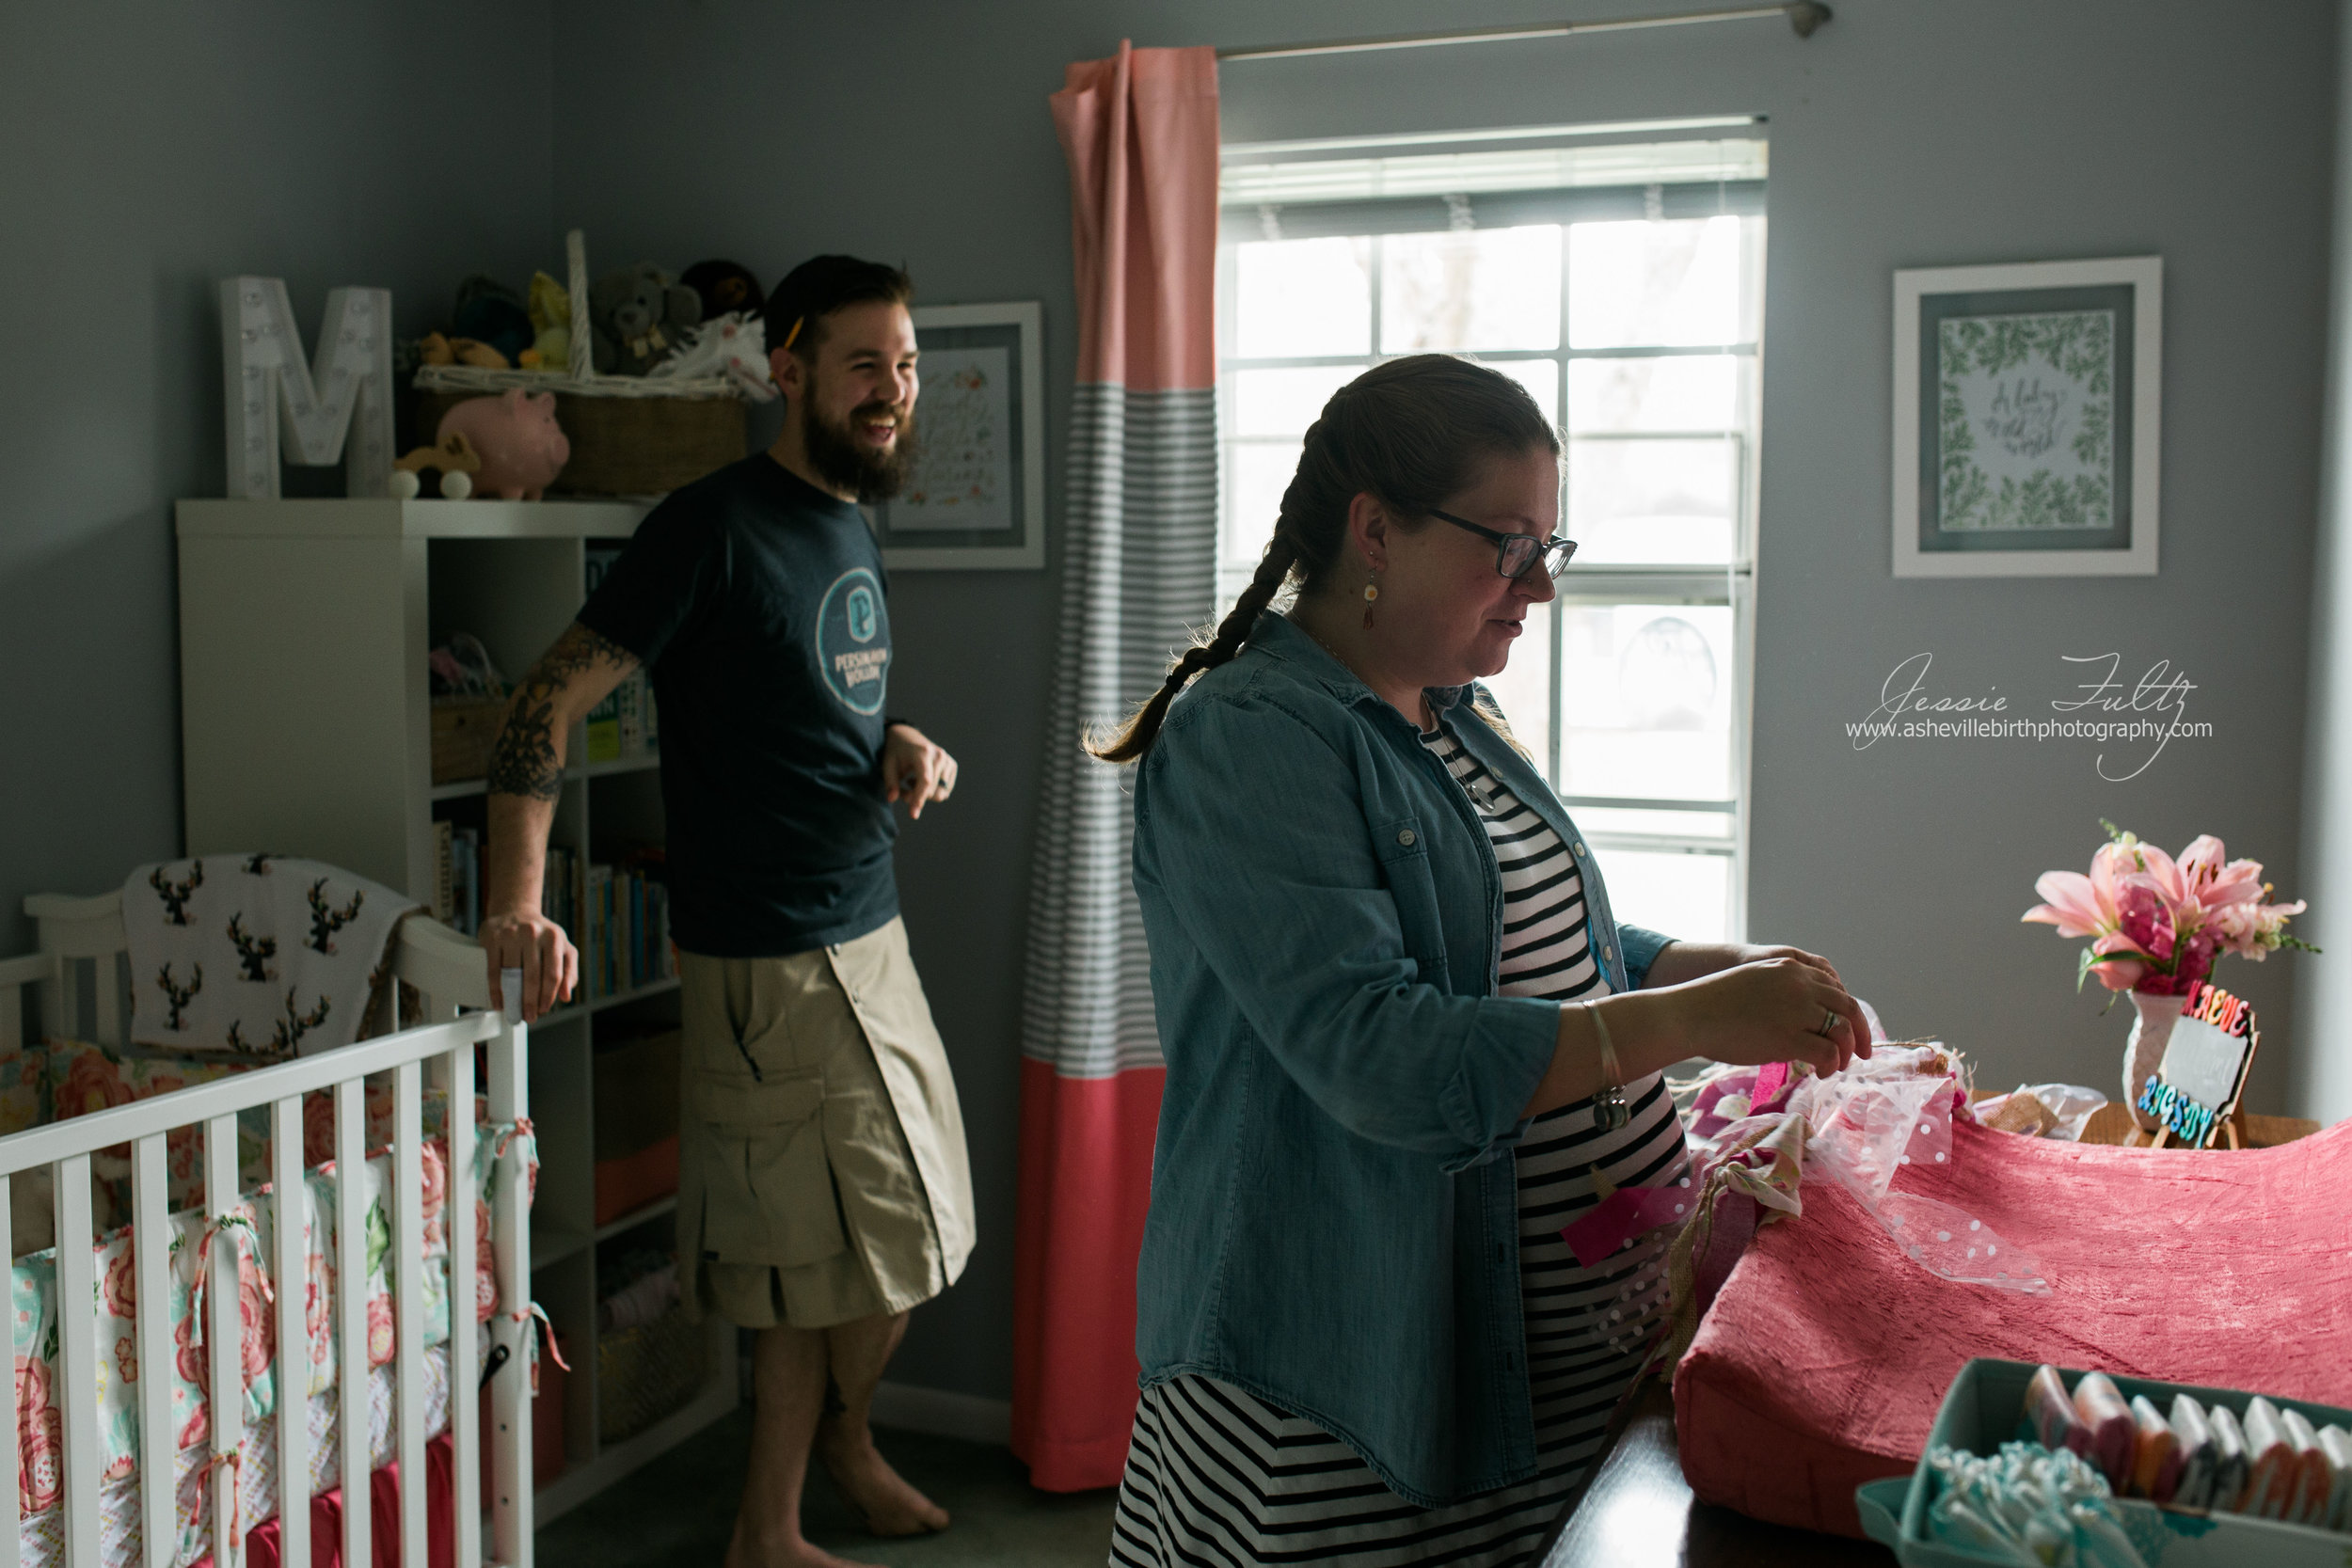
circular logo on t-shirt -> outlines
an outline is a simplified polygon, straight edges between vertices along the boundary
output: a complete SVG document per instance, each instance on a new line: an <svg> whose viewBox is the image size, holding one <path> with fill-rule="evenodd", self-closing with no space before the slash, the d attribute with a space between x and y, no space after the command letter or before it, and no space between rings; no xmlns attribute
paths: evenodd
<svg viewBox="0 0 2352 1568"><path fill-rule="evenodd" d="M871 569L855 568L842 574L824 594L817 619L816 654L826 686L850 711L870 717L883 707L887 668L891 656L880 583Z"/></svg>

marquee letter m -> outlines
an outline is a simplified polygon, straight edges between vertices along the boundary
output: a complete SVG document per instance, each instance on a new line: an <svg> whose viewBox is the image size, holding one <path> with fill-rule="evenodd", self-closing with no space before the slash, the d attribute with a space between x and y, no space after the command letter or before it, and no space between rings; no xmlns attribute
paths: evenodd
<svg viewBox="0 0 2352 1568"><path fill-rule="evenodd" d="M383 289L338 288L328 293L322 333L312 360L308 364L282 279L242 277L220 280L224 362L228 494L235 499L277 499L280 493L281 430L289 462L318 467L344 460L348 497L384 497L392 461L390 293Z"/></svg>

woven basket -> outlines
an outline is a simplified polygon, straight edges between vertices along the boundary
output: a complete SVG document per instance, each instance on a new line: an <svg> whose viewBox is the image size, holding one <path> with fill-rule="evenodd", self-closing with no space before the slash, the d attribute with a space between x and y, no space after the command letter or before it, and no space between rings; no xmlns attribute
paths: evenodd
<svg viewBox="0 0 2352 1568"><path fill-rule="evenodd" d="M506 698L435 697L431 710L431 782L436 786L485 776L490 753L508 705Z"/></svg>
<svg viewBox="0 0 2352 1568"><path fill-rule="evenodd" d="M702 1388L707 1373L707 1335L701 1325L688 1323L681 1308L675 1307L657 1319L632 1327L603 1332L598 1337L597 1402L599 1439L606 1444L626 1440L689 1403Z"/></svg>
<svg viewBox="0 0 2352 1568"><path fill-rule="evenodd" d="M519 388L556 394L558 421L572 445L568 463L548 488L551 493L596 496L658 495L692 482L748 454L744 405L726 377L661 377L604 375L594 372L584 234L576 229L566 235L571 319L570 356L566 371L496 370L469 366L421 366L416 372L418 439L428 439L450 406L468 399Z"/></svg>

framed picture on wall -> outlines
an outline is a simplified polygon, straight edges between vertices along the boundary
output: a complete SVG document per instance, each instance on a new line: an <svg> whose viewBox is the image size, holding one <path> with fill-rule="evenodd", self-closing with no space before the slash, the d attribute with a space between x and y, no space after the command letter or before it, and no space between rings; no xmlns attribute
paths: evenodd
<svg viewBox="0 0 2352 1568"><path fill-rule="evenodd" d="M1005 304L919 307L912 310L919 352L920 388L914 414L914 461L898 495L867 510L889 570L1043 568L1044 520L1041 309L1035 301Z"/></svg>
<svg viewBox="0 0 2352 1568"><path fill-rule="evenodd" d="M1895 274L1893 423L1893 570L1896 577L2154 575L2157 570L2162 259L2137 258L1899 271Z"/></svg>

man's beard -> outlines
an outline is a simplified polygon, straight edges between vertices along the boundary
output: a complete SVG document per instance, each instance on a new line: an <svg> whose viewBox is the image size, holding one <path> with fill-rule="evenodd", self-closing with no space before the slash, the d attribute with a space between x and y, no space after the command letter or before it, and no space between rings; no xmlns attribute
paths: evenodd
<svg viewBox="0 0 2352 1568"><path fill-rule="evenodd" d="M803 404L802 424L803 450L812 467L831 488L853 492L862 503L891 499L902 486L914 454L911 411L898 413L898 436L887 451L878 451L861 441L853 428L861 418L892 411L892 404L875 402L861 405L843 422L835 425L818 414L812 402Z"/></svg>

